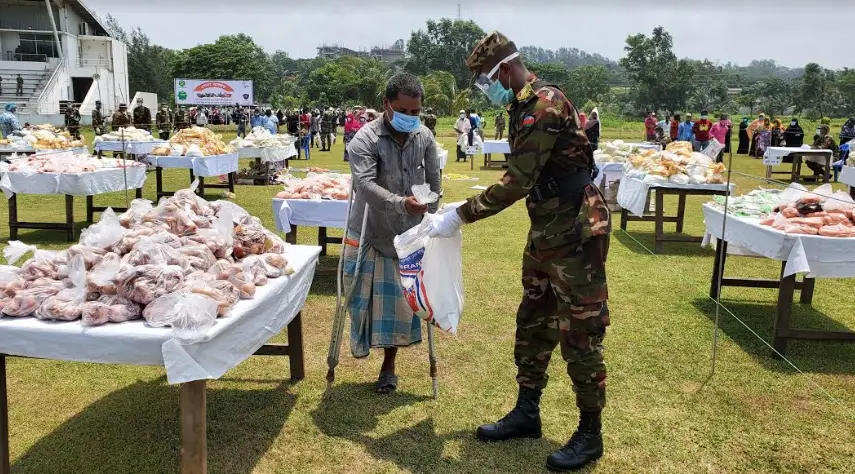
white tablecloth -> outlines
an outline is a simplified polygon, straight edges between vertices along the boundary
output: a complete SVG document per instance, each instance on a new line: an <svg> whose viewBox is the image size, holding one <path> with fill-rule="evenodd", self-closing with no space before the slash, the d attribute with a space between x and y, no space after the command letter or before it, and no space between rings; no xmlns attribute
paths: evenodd
<svg viewBox="0 0 855 474"><path fill-rule="evenodd" d="M446 150L442 149L438 149L437 152L437 156L439 163L439 168L440 170L444 169L447 163L449 152Z"/></svg>
<svg viewBox="0 0 855 474"><path fill-rule="evenodd" d="M597 182L605 181L607 185L610 183L620 179L623 175L624 163L612 162L601 163L597 162L596 165L599 171L598 177L596 179Z"/></svg>
<svg viewBox="0 0 855 474"><path fill-rule="evenodd" d="M855 167L847 166L843 166L843 167L839 176L839 181L850 186L855 186Z"/></svg>
<svg viewBox="0 0 855 474"><path fill-rule="evenodd" d="M144 142L136 141L120 142L122 141L103 141L95 143L95 151L124 152L135 155L149 155L157 146L164 146L168 144L168 141L158 140Z"/></svg>
<svg viewBox="0 0 855 474"><path fill-rule="evenodd" d="M707 190L714 190L723 192L727 190L726 184L677 184L668 182L662 183L646 183L635 178L626 178L621 181L617 197L618 204L636 216L643 217L645 210L648 196L651 189L663 188L672 189ZM732 183L730 189L732 193L735 186Z"/></svg>
<svg viewBox="0 0 855 474"><path fill-rule="evenodd" d="M655 150L660 151L662 150L662 146L658 144L650 143L624 143L629 146L631 150L636 149L651 149Z"/></svg>
<svg viewBox="0 0 855 474"><path fill-rule="evenodd" d="M22 148L13 148L5 146L0 146L0 155L5 155L9 154L10 155L16 153L26 153L30 154L36 152L32 147Z"/></svg>
<svg viewBox="0 0 855 474"><path fill-rule="evenodd" d="M346 217L348 201L338 200L313 200L283 199L273 198L272 205L276 229L287 233L291 231L291 225L299 226L324 227L345 229L346 225Z"/></svg>
<svg viewBox="0 0 855 474"><path fill-rule="evenodd" d="M14 194L27 194L44 195L57 194L79 196L87 196L140 188L144 185L146 178L146 169L144 165L128 167L124 172L121 168L100 169L93 172L70 174L39 173L29 174L18 172L6 172L0 179L0 187L8 199ZM125 173L127 177L127 188L125 184Z"/></svg>
<svg viewBox="0 0 855 474"><path fill-rule="evenodd" d="M167 168L175 168L192 169L196 176L206 177L219 176L238 171L239 166L238 155L237 153L230 154L188 158L180 156L155 156L151 155L147 157L147 161L156 167Z"/></svg>
<svg viewBox="0 0 855 474"><path fill-rule="evenodd" d="M787 262L784 273L784 277L797 273L809 273L812 277L825 278L846 278L855 277L855 238L838 238L813 235L787 234L768 226L759 226L759 219L728 215L724 237L722 235L723 211L704 203L703 208L707 233L717 238L727 241L729 245L735 245L770 259Z"/></svg>
<svg viewBox="0 0 855 474"><path fill-rule="evenodd" d="M827 156L832 154L831 150L824 150L795 147L768 147L764 154L764 161L768 163L771 162L779 165L782 161L783 157L788 156L794 153L805 155L805 154L816 155L804 157L804 161L812 161L825 165Z"/></svg>
<svg viewBox="0 0 855 474"><path fill-rule="evenodd" d="M201 342L183 345L172 339L172 328L150 328L142 320L92 327L83 326L80 321L70 322L41 321L35 318L0 317L0 353L16 356L95 363L163 366L166 370L168 383L175 384L204 379L216 379L246 359L271 338L283 330L296 316L303 306L312 282L320 248L315 246L292 246L286 256L296 274L269 280L268 284L257 288L254 299L239 301L227 318L219 318Z"/></svg>
<svg viewBox="0 0 855 474"><path fill-rule="evenodd" d="M253 147L239 148L237 151L239 159L251 159L260 158L262 162L282 162L289 158L298 155L297 150L293 144L287 147L267 147L261 148Z"/></svg>
<svg viewBox="0 0 855 474"><path fill-rule="evenodd" d="M504 140L485 140L483 147L483 154L491 153L509 154L511 150L508 141Z"/></svg>

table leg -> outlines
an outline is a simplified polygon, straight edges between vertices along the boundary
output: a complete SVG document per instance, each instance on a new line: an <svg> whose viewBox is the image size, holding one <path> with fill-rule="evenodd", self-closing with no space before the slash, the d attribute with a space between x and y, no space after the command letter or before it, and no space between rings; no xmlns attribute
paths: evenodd
<svg viewBox="0 0 855 474"><path fill-rule="evenodd" d="M17 194L13 194L8 200L9 214L10 240L17 240L18 236L17 237L18 230L17 225L18 221L17 214Z"/></svg>
<svg viewBox="0 0 855 474"><path fill-rule="evenodd" d="M9 428L8 405L6 371L6 356L0 353L0 474L11 474L10 465Z"/></svg>
<svg viewBox="0 0 855 474"><path fill-rule="evenodd" d="M200 380L186 383L181 386L179 394L180 402L180 474L205 474L207 470L206 397L206 380Z"/></svg>
<svg viewBox="0 0 855 474"><path fill-rule="evenodd" d="M228 184L228 188L229 192L234 193L235 189L236 173L232 172L227 175ZM269 184L269 178L265 183L265 185ZM269 177L269 167L268 169L268 179Z"/></svg>
<svg viewBox="0 0 855 474"><path fill-rule="evenodd" d="M805 277L802 284L800 295L800 304L811 304L814 292L815 286L815 279L811 278Z"/></svg>
<svg viewBox="0 0 855 474"><path fill-rule="evenodd" d="M798 182L799 178L801 175L801 156L797 155L793 155L792 169L791 174L791 182Z"/></svg>
<svg viewBox="0 0 855 474"><path fill-rule="evenodd" d="M767 166L766 167L766 171L765 176L768 180L769 179L772 177L772 167L773 166L769 165Z"/></svg>
<svg viewBox="0 0 855 474"><path fill-rule="evenodd" d="M474 170L474 159L473 159L471 160L470 161L470 170ZM486 166L486 162L485 160L485 164ZM485 159L486 161L486 158Z"/></svg>
<svg viewBox="0 0 855 474"><path fill-rule="evenodd" d="M94 219L94 209L93 211L94 203L94 197L90 195L86 195L86 222L92 223Z"/></svg>
<svg viewBox="0 0 855 474"><path fill-rule="evenodd" d="M664 236L664 193L660 192L656 192L655 195L656 202L655 207L655 219L654 252L658 254L664 251L664 242L661 240Z"/></svg>
<svg viewBox="0 0 855 474"><path fill-rule="evenodd" d="M286 242L295 245L297 240L297 226L292 224L291 225L291 231L287 233L285 238Z"/></svg>
<svg viewBox="0 0 855 474"><path fill-rule="evenodd" d="M135 191L135 198L138 199L142 199L143 195L143 191L142 188L137 188Z"/></svg>
<svg viewBox="0 0 855 474"><path fill-rule="evenodd" d="M683 233L683 228L685 212L686 202L686 197L687 197L685 192L680 192L678 195L678 209L677 214L678 220L676 224L676 233Z"/></svg>
<svg viewBox="0 0 855 474"><path fill-rule="evenodd" d="M75 231L74 227L73 204L73 196L69 195L65 195L66 213L66 233L67 241L70 242L74 241L74 237Z"/></svg>
<svg viewBox="0 0 855 474"><path fill-rule="evenodd" d="M155 202L159 201L163 191L162 184L162 167L155 167L156 183L156 198Z"/></svg>
<svg viewBox="0 0 855 474"><path fill-rule="evenodd" d="M773 340L772 344L775 350L781 354L785 354L787 343L787 338L779 335L790 328L791 316L796 279L795 274L786 277L782 276L786 265L786 261L782 262L781 275L777 305L776 310L776 318L773 329Z"/></svg>
<svg viewBox="0 0 855 474"><path fill-rule="evenodd" d="M824 183L829 183L831 179L832 157L833 155L829 154L826 158L826 164L824 172Z"/></svg>
<svg viewBox="0 0 855 474"><path fill-rule="evenodd" d="M318 234L318 245L322 248L320 256L327 256L327 227L319 227Z"/></svg>
<svg viewBox="0 0 855 474"><path fill-rule="evenodd" d="M627 220L628 216L628 212L626 208L622 208L621 211L621 230L626 231L628 222Z"/></svg>
<svg viewBox="0 0 855 474"><path fill-rule="evenodd" d="M290 373L292 381L302 380L305 376L304 354L301 315L300 311L287 327Z"/></svg>
<svg viewBox="0 0 855 474"><path fill-rule="evenodd" d="M710 289L710 297L717 300L720 296L721 288L718 283L720 278L723 278L727 253L727 242L721 239L716 239L716 250Z"/></svg>

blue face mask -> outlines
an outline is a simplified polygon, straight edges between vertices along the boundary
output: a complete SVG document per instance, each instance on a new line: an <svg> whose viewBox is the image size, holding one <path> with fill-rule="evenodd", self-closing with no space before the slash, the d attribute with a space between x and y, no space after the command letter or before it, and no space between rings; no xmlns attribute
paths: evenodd
<svg viewBox="0 0 855 474"><path fill-rule="evenodd" d="M410 133L416 131L420 126L420 117L407 115L393 110L393 118L390 123L393 128L400 133Z"/></svg>
<svg viewBox="0 0 855 474"><path fill-rule="evenodd" d="M494 105L503 106L510 104L513 100L513 91L505 88L498 79L491 84L486 92L487 97Z"/></svg>

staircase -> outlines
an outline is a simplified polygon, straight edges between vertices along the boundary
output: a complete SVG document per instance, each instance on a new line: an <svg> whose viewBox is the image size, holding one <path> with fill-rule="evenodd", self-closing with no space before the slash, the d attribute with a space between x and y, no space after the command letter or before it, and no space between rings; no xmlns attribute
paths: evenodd
<svg viewBox="0 0 855 474"><path fill-rule="evenodd" d="M36 112L38 108L38 100L47 83L51 77L53 69L47 68L44 70L27 70L5 69L0 70L0 76L2 80L0 92L0 111L4 108L6 103L16 103L19 113L25 113ZM16 95L17 85L16 79L19 73L23 79L22 95Z"/></svg>

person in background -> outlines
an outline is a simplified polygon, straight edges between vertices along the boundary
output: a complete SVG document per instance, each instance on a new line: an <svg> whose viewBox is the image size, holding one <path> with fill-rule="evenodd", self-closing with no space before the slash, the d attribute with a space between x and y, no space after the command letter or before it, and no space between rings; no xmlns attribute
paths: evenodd
<svg viewBox="0 0 855 474"><path fill-rule="evenodd" d="M655 139L652 143L658 144L664 149L670 141L669 137L666 134L663 128L658 122L655 129Z"/></svg>
<svg viewBox="0 0 855 474"><path fill-rule="evenodd" d="M597 112L592 112L589 119L587 120L584 128L584 132L593 150L597 150L600 136L600 131L601 127Z"/></svg>
<svg viewBox="0 0 855 474"><path fill-rule="evenodd" d="M503 140L503 137L506 124L506 120L504 114L504 112L500 110L496 115L495 122L496 133L495 136L495 140Z"/></svg>
<svg viewBox="0 0 855 474"><path fill-rule="evenodd" d="M793 117L789 125L783 135L785 146L790 147L801 147L804 142L804 131L800 126L797 118ZM791 156L789 160L793 160Z"/></svg>
<svg viewBox="0 0 855 474"><path fill-rule="evenodd" d="M434 113L433 108L427 108L425 114L423 118L424 125L430 130L434 137L436 137L436 131L437 117Z"/></svg>
<svg viewBox="0 0 855 474"><path fill-rule="evenodd" d="M725 138L723 153L731 153L732 127L733 129L732 122L727 114L721 114L719 118L719 122L722 122L727 128L727 132Z"/></svg>
<svg viewBox="0 0 855 474"><path fill-rule="evenodd" d="M150 132L152 120L151 114L149 109L143 105L143 98L139 97L136 101L137 105L133 110L133 124L135 128L142 129Z"/></svg>
<svg viewBox="0 0 855 474"><path fill-rule="evenodd" d="M721 115L719 121L712 125L709 133L711 137L723 145L726 145L729 134L730 125L726 115ZM722 149L717 156L717 162L721 162L723 159L723 155L726 149Z"/></svg>
<svg viewBox="0 0 855 474"><path fill-rule="evenodd" d="M838 154L839 149L830 133L830 127L826 124L820 124L817 128L814 142L811 148L828 150L832 150L832 163ZM808 168L812 170L817 178L825 173L825 157L812 157L810 156L805 158L805 162Z"/></svg>
<svg viewBox="0 0 855 474"><path fill-rule="evenodd" d="M15 103L7 103L5 106L5 110L3 114L0 114L0 137L6 138L14 132L19 131L22 129L21 125L16 115L17 107Z"/></svg>
<svg viewBox="0 0 855 474"><path fill-rule="evenodd" d="M655 140L655 128L657 124L656 113L650 110L644 122L645 128L645 140L651 142Z"/></svg>
<svg viewBox="0 0 855 474"><path fill-rule="evenodd" d="M266 118L265 120L264 127L269 131L271 135L276 135L278 128L278 121L277 117L273 114L271 109L267 109L265 113Z"/></svg>
<svg viewBox="0 0 855 474"><path fill-rule="evenodd" d="M669 132L670 122L668 119L667 115L664 115L662 120L661 120L657 122L657 126L662 128L663 132ZM667 133L666 133L666 138L671 134Z"/></svg>
<svg viewBox="0 0 855 474"><path fill-rule="evenodd" d="M305 135L309 133L311 122L311 114L309 108L303 107L303 112L300 116L300 124L301 132Z"/></svg>
<svg viewBox="0 0 855 474"><path fill-rule="evenodd" d="M701 113L700 118L692 127L692 131L695 137L696 147L693 142L694 151L700 151L704 149L709 145L710 137L710 131L712 124L708 118L708 114L706 110L702 110Z"/></svg>
<svg viewBox="0 0 855 474"><path fill-rule="evenodd" d="M235 109L233 115L233 119L237 126L237 136L241 138L245 138L247 133L246 130L247 124L249 119L246 112L241 106Z"/></svg>
<svg viewBox="0 0 855 474"><path fill-rule="evenodd" d="M183 105L180 105L177 109L174 115L173 123L175 130L179 131L188 128L190 123L186 112Z"/></svg>
<svg viewBox="0 0 855 474"><path fill-rule="evenodd" d="M357 132L358 132L362 125L352 112L348 112L346 118L344 125L344 161L349 162L348 146Z"/></svg>
<svg viewBox="0 0 855 474"><path fill-rule="evenodd" d="M71 104L66 108L65 115L65 122L66 128L72 138L77 139L81 138L79 133L81 116L77 107L77 104Z"/></svg>
<svg viewBox="0 0 855 474"><path fill-rule="evenodd" d="M372 348L383 349L384 356L375 388L377 394L388 394L397 390L396 359L398 349L421 343L421 320L415 315L402 291L398 259L393 240L398 235L418 225L426 212L437 212L438 204L421 204L412 194L411 186L427 183L432 192L440 193L440 172L435 139L429 130L420 123L421 103L424 92L418 78L408 73L400 73L391 77L386 86L383 101L384 111L381 119L370 122L358 131L349 145L350 165L355 193L345 236L343 254L344 286L350 287L355 278L356 290L349 304L352 356L359 358L367 357ZM361 264L357 273L356 264L361 254ZM364 229L362 249L358 244ZM366 213L366 228L361 224Z"/></svg>
<svg viewBox="0 0 855 474"><path fill-rule="evenodd" d="M201 110L198 110L195 118L195 122L197 126L202 127L207 127L208 123L209 123L208 118L205 112L206 111L199 109Z"/></svg>
<svg viewBox="0 0 855 474"><path fill-rule="evenodd" d="M335 130L335 124L336 116L332 107L328 107L321 118L320 129L322 147L321 151L331 151L332 141L332 135Z"/></svg>
<svg viewBox="0 0 855 474"><path fill-rule="evenodd" d="M119 109L115 111L111 119L111 131L117 131L121 127L128 127L131 123L131 118L128 112L127 108L127 104L123 103L119 103Z"/></svg>
<svg viewBox="0 0 855 474"><path fill-rule="evenodd" d="M281 108L277 110L276 115L278 122L280 125L284 125L285 124L284 117L285 117L283 112Z"/></svg>
<svg viewBox="0 0 855 474"><path fill-rule="evenodd" d="M471 129L471 122L464 109L459 112L459 117L455 124L455 131L457 135L457 157L456 161L460 161L462 158L465 163L467 159L466 151L461 144L461 137L464 135L469 136Z"/></svg>
<svg viewBox="0 0 855 474"><path fill-rule="evenodd" d="M3 79L1 75L0 77L0 97L2 94L2 83Z"/></svg>
<svg viewBox="0 0 855 474"><path fill-rule="evenodd" d="M480 118L477 114L475 109L470 109L469 114L470 125L470 129L468 133L468 145L473 147L474 141L474 136L480 126Z"/></svg>
<svg viewBox="0 0 855 474"><path fill-rule="evenodd" d="M678 132L678 141L686 141L690 142L694 141L694 137L693 128L694 124L692 120L692 116L689 112L686 115L685 121L679 125Z"/></svg>
<svg viewBox="0 0 855 474"><path fill-rule="evenodd" d="M783 146L784 142L784 128L780 120L776 118L772 121L771 132L771 140L770 145L773 147L779 147Z"/></svg>
<svg viewBox="0 0 855 474"><path fill-rule="evenodd" d="M94 130L95 135L98 136L102 135L106 132L105 127L105 121L101 109L102 104L100 100L95 102L95 106L92 111L91 118L92 116L92 126Z"/></svg>
<svg viewBox="0 0 855 474"><path fill-rule="evenodd" d="M679 130L681 117L679 114L675 114L672 119L670 123L669 132L671 142L678 140L679 134Z"/></svg>
<svg viewBox="0 0 855 474"><path fill-rule="evenodd" d="M580 126L580 127L583 131L587 122L588 117L587 116L584 112L579 112Z"/></svg>
<svg viewBox="0 0 855 474"><path fill-rule="evenodd" d="M840 141L839 142L841 145L846 143L851 140L855 139L855 118L849 118L844 124L841 129L839 137Z"/></svg>
<svg viewBox="0 0 855 474"><path fill-rule="evenodd" d="M765 121L766 117L764 113L760 113L757 118L750 123L747 128L748 137L750 142L749 151L749 156L756 156L756 133L762 129Z"/></svg>
<svg viewBox="0 0 855 474"><path fill-rule="evenodd" d="M737 154L748 154L750 146L750 138L748 133L749 121L748 117L743 117L740 123L739 128L739 141L738 145Z"/></svg>
<svg viewBox="0 0 855 474"><path fill-rule="evenodd" d="M315 110L312 114L309 131L310 136L311 148L317 148L316 143L320 135L321 127L321 115L319 111ZM323 140L321 136L321 142Z"/></svg>
<svg viewBox="0 0 855 474"><path fill-rule="evenodd" d="M756 158L762 158L764 155L766 150L771 144L771 121L767 116L760 127L755 132L752 143L754 147L753 151Z"/></svg>
<svg viewBox="0 0 855 474"><path fill-rule="evenodd" d="M161 140L168 140L172 129L172 118L165 103L162 103L155 117L155 123Z"/></svg>
<svg viewBox="0 0 855 474"><path fill-rule="evenodd" d="M24 81L20 74L17 74L16 79L16 96L22 96L23 94L23 85Z"/></svg>

